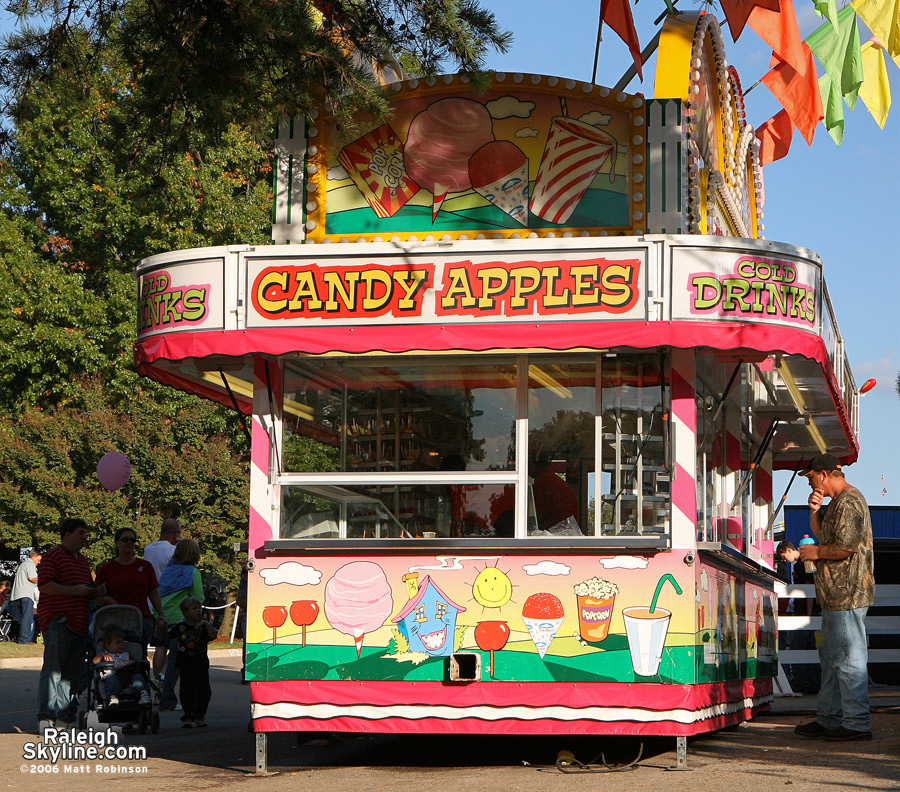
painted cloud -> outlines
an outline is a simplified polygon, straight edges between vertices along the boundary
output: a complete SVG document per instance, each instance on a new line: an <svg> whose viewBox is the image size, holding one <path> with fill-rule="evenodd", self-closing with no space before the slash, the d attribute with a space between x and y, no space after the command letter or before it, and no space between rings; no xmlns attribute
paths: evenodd
<svg viewBox="0 0 900 792"><path fill-rule="evenodd" d="M525 118L529 118L535 106L533 102L524 102L515 97L510 95L506 95L485 104L492 118L497 119L502 119L512 117Z"/></svg>
<svg viewBox="0 0 900 792"><path fill-rule="evenodd" d="M337 165L327 169L327 179L334 181L347 180L349 176L341 165Z"/></svg>
<svg viewBox="0 0 900 792"><path fill-rule="evenodd" d="M600 559L600 564L606 569L642 569L648 567L648 561L646 558L634 556L617 556L612 558Z"/></svg>
<svg viewBox="0 0 900 792"><path fill-rule="evenodd" d="M603 113L599 111L593 111L579 117L578 120L591 125L600 126L605 126L609 124L611 120L611 115Z"/></svg>
<svg viewBox="0 0 900 792"><path fill-rule="evenodd" d="M260 575L267 585L277 585L283 583L299 586L320 584L322 573L315 569L296 562L285 562L274 568L261 570Z"/></svg>
<svg viewBox="0 0 900 792"><path fill-rule="evenodd" d="M540 575L561 576L568 575L571 570L569 566L553 561L545 560L536 564L523 566L523 569L529 576Z"/></svg>

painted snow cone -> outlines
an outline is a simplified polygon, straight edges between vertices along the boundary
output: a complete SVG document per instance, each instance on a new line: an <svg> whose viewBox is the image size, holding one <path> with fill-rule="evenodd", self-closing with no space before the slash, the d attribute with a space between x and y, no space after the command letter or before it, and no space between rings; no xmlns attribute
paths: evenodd
<svg viewBox="0 0 900 792"><path fill-rule="evenodd" d="M526 627L541 658L544 657L563 620L564 612L561 602L558 597L549 593L543 592L529 596L523 607L522 614Z"/></svg>
<svg viewBox="0 0 900 792"><path fill-rule="evenodd" d="M493 141L484 145L473 154L468 166L472 187L480 194L520 224L527 227L528 221L528 160L525 154L513 143L506 141Z"/></svg>

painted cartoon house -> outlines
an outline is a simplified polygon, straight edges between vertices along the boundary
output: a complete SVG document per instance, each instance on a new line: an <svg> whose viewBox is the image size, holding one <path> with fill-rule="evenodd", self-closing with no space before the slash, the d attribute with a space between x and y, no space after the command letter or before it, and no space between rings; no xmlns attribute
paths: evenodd
<svg viewBox="0 0 900 792"><path fill-rule="evenodd" d="M410 595L410 599L393 620L409 643L409 650L413 652L423 652L435 657L450 656L454 650L454 639L458 614L465 611L465 608L455 603L426 575L419 586L418 573L411 573L403 577Z"/></svg>

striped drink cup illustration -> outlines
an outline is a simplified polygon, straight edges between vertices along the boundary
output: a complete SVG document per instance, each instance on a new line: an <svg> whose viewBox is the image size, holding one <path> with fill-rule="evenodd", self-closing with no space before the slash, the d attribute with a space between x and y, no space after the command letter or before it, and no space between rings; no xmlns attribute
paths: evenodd
<svg viewBox="0 0 900 792"><path fill-rule="evenodd" d="M565 116L553 117L536 181L530 208L532 213L546 221L559 224L567 222L601 167L610 159L610 183L614 182L617 144L614 138L591 125Z"/></svg>

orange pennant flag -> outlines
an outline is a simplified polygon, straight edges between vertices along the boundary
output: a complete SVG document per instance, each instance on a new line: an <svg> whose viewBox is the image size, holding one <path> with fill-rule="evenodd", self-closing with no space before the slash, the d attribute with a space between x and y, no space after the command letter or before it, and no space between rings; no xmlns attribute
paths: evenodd
<svg viewBox="0 0 900 792"><path fill-rule="evenodd" d="M801 42L805 68L801 71L796 70L788 63L773 55L772 62L775 66L762 77L762 81L772 92L785 109L793 123L809 145L812 143L816 125L825 117L813 54L805 42Z"/></svg>
<svg viewBox="0 0 900 792"><path fill-rule="evenodd" d="M777 13L780 9L779 0L720 0L720 5L725 16L734 42L738 40L745 26L750 15L756 6L761 6Z"/></svg>
<svg viewBox="0 0 900 792"><path fill-rule="evenodd" d="M756 132L756 136L760 143L759 157L761 166L765 166L786 156L791 144L794 125L786 110L782 110L763 124Z"/></svg>
<svg viewBox="0 0 900 792"><path fill-rule="evenodd" d="M600 16L602 22L606 24L626 43L633 57L639 78L643 81L642 70L642 55L638 37L634 24L631 8L628 0L601 0Z"/></svg>
<svg viewBox="0 0 900 792"><path fill-rule="evenodd" d="M805 56L801 45L802 41L792 0L780 0L780 12L761 6L756 6L748 17L748 25L772 48L774 53L780 60L788 63L795 71L802 72L805 67Z"/></svg>

